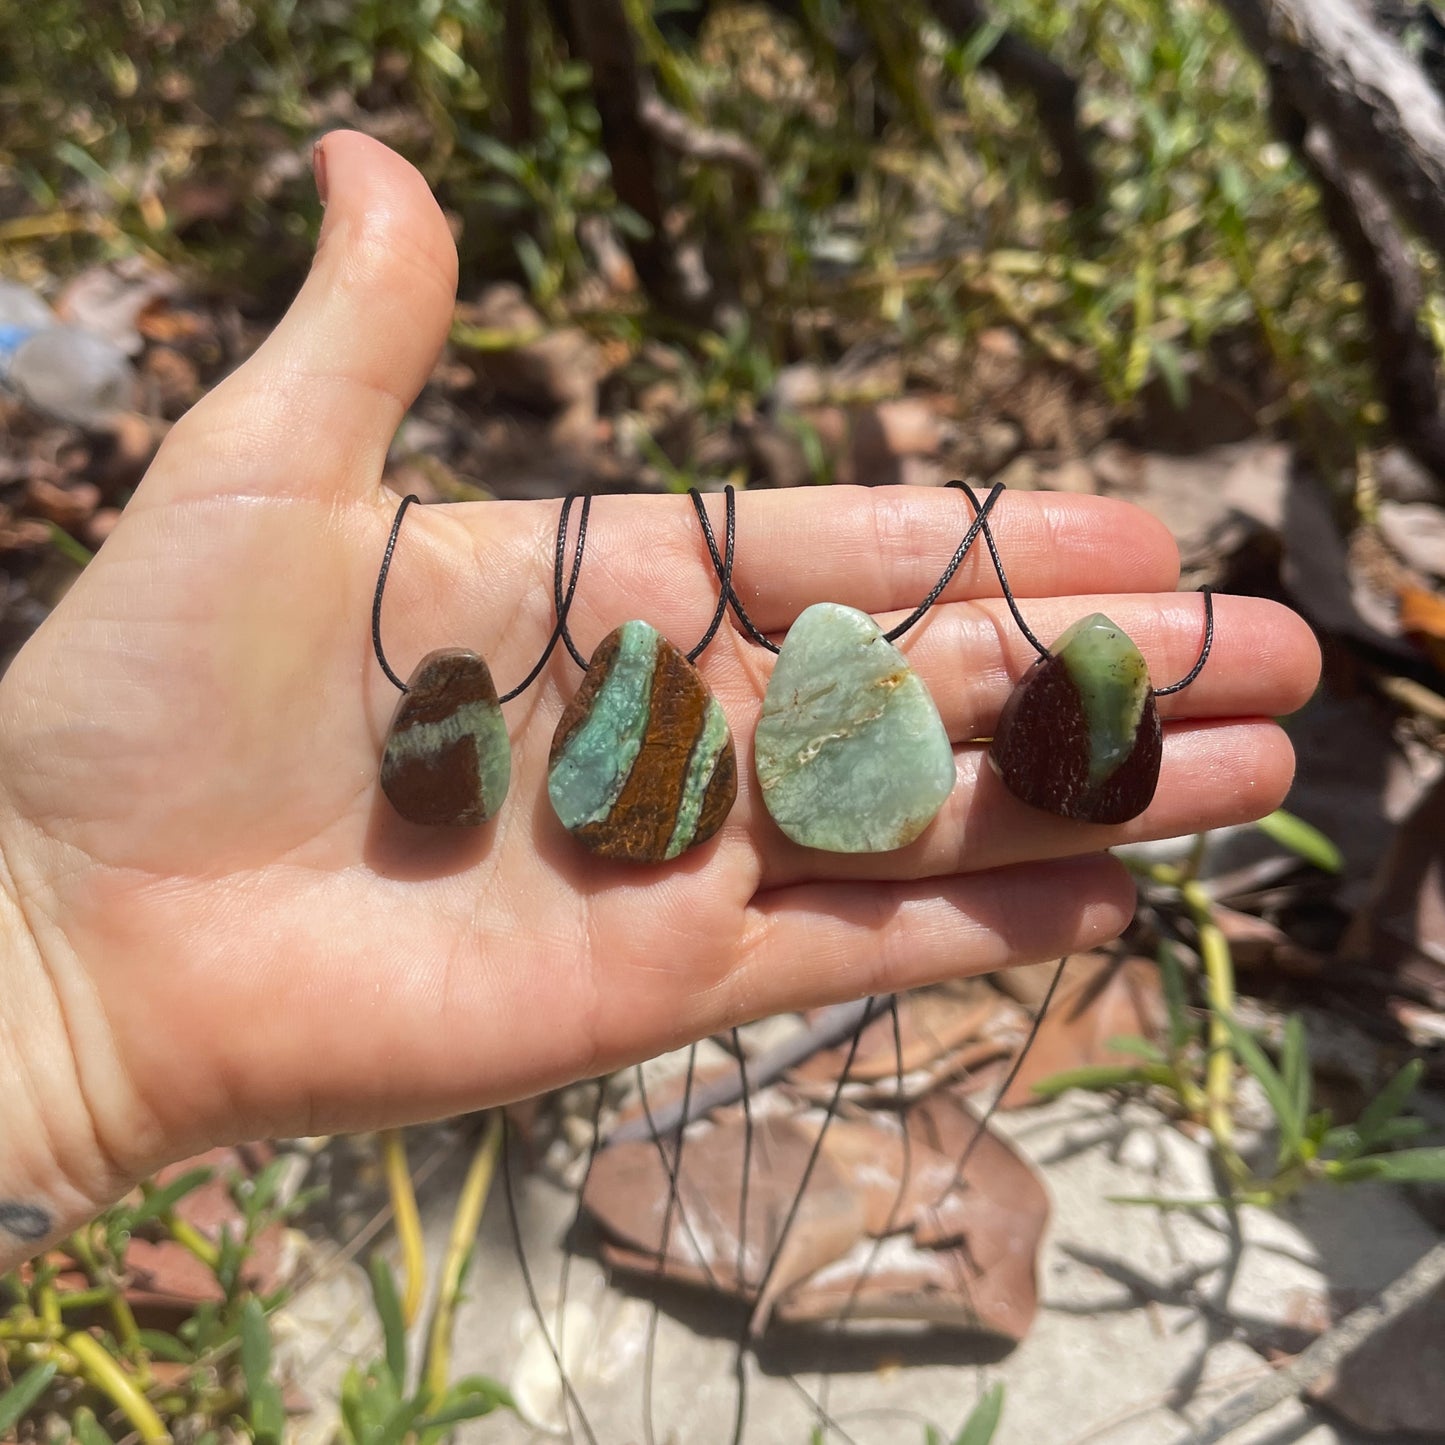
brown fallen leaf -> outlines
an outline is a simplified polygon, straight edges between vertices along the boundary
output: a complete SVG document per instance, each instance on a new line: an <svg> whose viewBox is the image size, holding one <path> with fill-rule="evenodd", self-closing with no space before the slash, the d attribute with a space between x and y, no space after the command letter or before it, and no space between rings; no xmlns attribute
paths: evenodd
<svg viewBox="0 0 1445 1445"><path fill-rule="evenodd" d="M898 1000L903 1074L924 1069L966 1044L978 1040L984 1029L1006 1005L984 979L969 979L966 988L928 988L905 995ZM885 1013L872 1021L864 1031L848 1072L851 1082L895 1081L899 1068L892 1018ZM830 1091L848 1055L850 1047L846 1044L819 1052L789 1072L795 1084L825 1084Z"/></svg>
<svg viewBox="0 0 1445 1445"><path fill-rule="evenodd" d="M602 1254L614 1267L712 1288L754 1303L751 1330L761 1334L773 1314L794 1322L848 1316L918 1322L1022 1338L1037 1308L1034 1257L1047 1217L1047 1200L1027 1164L994 1135L983 1134L960 1180L956 1164L978 1128L975 1116L957 1093L939 1093L906 1111L906 1135L894 1114L881 1111L832 1120L786 1239L782 1232L819 1133L820 1114L763 1117L755 1124L743 1248L739 1239L746 1124L739 1109L689 1131L678 1173L677 1202L669 1212L670 1174L652 1140L606 1148L594 1163L583 1201L606 1235ZM763 1279L781 1238L782 1247L771 1275Z"/></svg>
<svg viewBox="0 0 1445 1445"><path fill-rule="evenodd" d="M943 479L938 466L928 464L939 452L944 434L937 408L923 399L907 397L869 405L847 406L832 404L803 407L756 419L746 432L747 451L762 483L781 488L817 482L820 469L838 484L880 485L901 484L936 484Z"/></svg>
<svg viewBox="0 0 1445 1445"><path fill-rule="evenodd" d="M204 1303L219 1303L226 1297L215 1275L187 1248L152 1225L129 1239L125 1255L125 1297L141 1327L172 1329ZM209 1240L216 1241L226 1229L239 1236L244 1224L227 1184L237 1173L252 1174L271 1156L270 1145L257 1144L212 1150L163 1169L154 1177L161 1186L199 1167L213 1168L214 1176L177 1202L175 1215ZM300 1236L279 1224L270 1224L256 1235L241 1270L241 1280L257 1293L272 1294L290 1278L296 1266ZM55 1285L62 1293L89 1288L91 1282L75 1260L62 1249L48 1256L60 1269Z"/></svg>
<svg viewBox="0 0 1445 1445"><path fill-rule="evenodd" d="M175 1210L177 1216L210 1240L219 1240L224 1230L238 1234L243 1226L242 1217L229 1189L232 1179L254 1175L275 1156L269 1144L256 1143L239 1146L218 1148L161 1170L155 1181L162 1185L199 1166L213 1169L212 1177L179 1201ZM136 1273L130 1295L135 1305L150 1309L185 1307L214 1295L197 1293L202 1286L187 1266L195 1261L183 1247L166 1238L146 1248L147 1241L133 1238L126 1259ZM272 1293L281 1286L295 1267L295 1237L282 1225L273 1223L256 1234L241 1274L244 1281L259 1293ZM215 1279L207 1275L210 1289L215 1289Z"/></svg>
<svg viewBox="0 0 1445 1445"><path fill-rule="evenodd" d="M670 1177L654 1141L626 1143L603 1150L594 1162L584 1190L584 1205L614 1239L603 1247L604 1258L616 1266L715 1288L724 1293L755 1301L754 1333L760 1333L776 1300L794 1284L845 1253L866 1231L864 1202L825 1157L818 1160L785 1240L782 1231L812 1151L816 1133L792 1116L758 1120L754 1131L745 1222L741 1205L746 1132L742 1111L731 1111L715 1121L689 1129L678 1174L677 1204L669 1209ZM784 1245L762 1295L758 1291L781 1239Z"/></svg>
<svg viewBox="0 0 1445 1445"><path fill-rule="evenodd" d="M1014 1109L1042 1102L1033 1085L1060 1073L1097 1064L1123 1062L1127 1056L1110 1049L1110 1040L1131 1035L1153 1041L1163 1034L1165 1011L1157 967L1150 959L1136 957L1119 960L1106 955L1087 955L1068 961L1058 994L1014 1080L1001 1101L1001 1108Z"/></svg>
<svg viewBox="0 0 1445 1445"><path fill-rule="evenodd" d="M938 1327L979 1331L1018 1341L1026 1335L1038 1310L1036 1259L1049 1216L1048 1198L1033 1169L1000 1138L986 1130L970 1155L962 1178L955 1184L956 1165L978 1130L978 1119L958 1089L938 1092L907 1111L907 1129L916 1159L916 1186L904 1217L911 1219L911 1231L859 1248L815 1273L779 1304L779 1317L792 1321L832 1318L846 1308L850 1318L919 1321ZM949 1191L936 1208L933 1187L941 1173L935 1161L942 1161ZM942 1248L930 1246L933 1239L953 1239Z"/></svg>
<svg viewBox="0 0 1445 1445"><path fill-rule="evenodd" d="M37 519L18 518L0 520L0 555L11 553L42 553L50 548L52 540L51 524Z"/></svg>
<svg viewBox="0 0 1445 1445"><path fill-rule="evenodd" d="M1438 668L1445 672L1445 598L1428 589L1406 585L1397 592L1400 625L1407 637L1429 655Z"/></svg>
<svg viewBox="0 0 1445 1445"><path fill-rule="evenodd" d="M182 351L166 345L154 345L147 349L141 364L142 391L147 400L147 409L166 419L176 420L199 399L204 389L196 363Z"/></svg>

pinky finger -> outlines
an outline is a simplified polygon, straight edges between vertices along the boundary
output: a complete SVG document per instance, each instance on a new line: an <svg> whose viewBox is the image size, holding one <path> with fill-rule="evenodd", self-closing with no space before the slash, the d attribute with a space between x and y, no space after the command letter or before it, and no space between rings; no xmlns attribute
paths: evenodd
<svg viewBox="0 0 1445 1445"><path fill-rule="evenodd" d="M732 977L734 1016L748 1018L922 986L948 978L984 973L1098 947L1121 933L1134 915L1134 885L1122 864L1105 855L1009 866L947 879L861 885L851 882L805 884L769 891L751 906L741 963Z"/></svg>

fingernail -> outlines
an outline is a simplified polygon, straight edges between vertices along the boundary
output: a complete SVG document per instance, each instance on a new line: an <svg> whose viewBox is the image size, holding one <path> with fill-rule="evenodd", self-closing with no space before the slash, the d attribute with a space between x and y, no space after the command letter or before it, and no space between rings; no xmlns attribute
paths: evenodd
<svg viewBox="0 0 1445 1445"><path fill-rule="evenodd" d="M327 202L327 182L324 143L324 138L316 141L313 146L312 155L312 166L315 183L320 201L324 207Z"/></svg>

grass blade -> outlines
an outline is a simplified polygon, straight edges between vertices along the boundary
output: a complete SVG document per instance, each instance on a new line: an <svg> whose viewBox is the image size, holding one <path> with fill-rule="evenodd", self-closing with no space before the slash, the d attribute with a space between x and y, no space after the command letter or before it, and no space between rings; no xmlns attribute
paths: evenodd
<svg viewBox="0 0 1445 1445"><path fill-rule="evenodd" d="M1034 1084L1033 1093L1042 1098L1052 1098L1073 1088L1099 1091L1128 1085L1153 1083L1168 1087L1173 1080L1173 1071L1166 1067L1155 1065L1120 1064L1087 1066L1061 1072Z"/></svg>
<svg viewBox="0 0 1445 1445"><path fill-rule="evenodd" d="M472 1376L459 1382L451 1388L440 1407L426 1416L418 1425L418 1430L427 1430L486 1415L498 1409L516 1409L513 1400L507 1389L498 1382L479 1376Z"/></svg>
<svg viewBox="0 0 1445 1445"><path fill-rule="evenodd" d="M991 1387L973 1409L968 1420L953 1441L953 1445L988 1445L993 1439L1001 1419L1004 1400L1004 1387L1001 1382Z"/></svg>
<svg viewBox="0 0 1445 1445"><path fill-rule="evenodd" d="M1360 1152L1365 1152L1375 1145L1387 1125L1399 1115L1418 1085L1425 1071L1424 1061L1417 1058L1409 1061L1391 1078L1362 1112L1356 1126L1361 1143Z"/></svg>
<svg viewBox="0 0 1445 1445"><path fill-rule="evenodd" d="M1299 1132L1302 1139L1309 1114L1312 1082L1307 1039L1302 1018L1292 1013L1286 1020L1281 1057L1281 1073L1286 1092L1291 1101L1291 1118L1299 1121Z"/></svg>
<svg viewBox="0 0 1445 1445"><path fill-rule="evenodd" d="M22 1374L10 1389L0 1396L0 1435L15 1427L24 1415L38 1402L57 1372L57 1366L52 1363L41 1363L33 1366Z"/></svg>
<svg viewBox="0 0 1445 1445"><path fill-rule="evenodd" d="M1173 946L1166 940L1160 940L1157 956L1168 1019L1170 1055L1177 1058L1193 1039L1195 1032L1189 1010L1184 974Z"/></svg>
<svg viewBox="0 0 1445 1445"><path fill-rule="evenodd" d="M284 1429L285 1415L281 1392L270 1376L271 1360L271 1341L268 1322L259 1301L253 1298L247 1300L241 1314L240 1331L241 1366L249 1399L249 1421L258 1445L280 1445Z"/></svg>
<svg viewBox="0 0 1445 1445"><path fill-rule="evenodd" d="M1324 833L1285 810L1277 810L1256 821L1256 826L1273 840L1321 870L1334 874L1342 872L1343 862L1340 850Z"/></svg>
<svg viewBox="0 0 1445 1445"><path fill-rule="evenodd" d="M1351 1182L1362 1179L1373 1179L1399 1183L1445 1183L1445 1147L1425 1147L1346 1161L1328 1169L1329 1176L1338 1182Z"/></svg>
<svg viewBox="0 0 1445 1445"><path fill-rule="evenodd" d="M183 1198L210 1180L214 1171L206 1166L185 1172L165 1185L146 1189L143 1200L129 1215L128 1223L132 1229L171 1211Z"/></svg>
<svg viewBox="0 0 1445 1445"><path fill-rule="evenodd" d="M1165 1064L1167 1060L1165 1054L1153 1043L1139 1035L1118 1035L1109 1037L1105 1046L1109 1052L1156 1064Z"/></svg>
<svg viewBox="0 0 1445 1445"><path fill-rule="evenodd" d="M1298 1158L1305 1120L1296 1112L1294 1097L1286 1086L1284 1078L1271 1062L1256 1039L1227 1014L1221 1012L1217 1015L1227 1030L1234 1050L1245 1067L1259 1082L1276 1117L1281 1133L1280 1153L1282 1158Z"/></svg>
<svg viewBox="0 0 1445 1445"><path fill-rule="evenodd" d="M370 1263L370 1272L375 1306L383 1328L386 1362L400 1392L405 1386L407 1367L407 1340L400 1299L389 1264L380 1254L373 1254Z"/></svg>
<svg viewBox="0 0 1445 1445"><path fill-rule="evenodd" d="M81 1407L76 1412L71 1424L72 1436L77 1445L114 1445L112 1438L98 1422L93 1412L87 1407Z"/></svg>

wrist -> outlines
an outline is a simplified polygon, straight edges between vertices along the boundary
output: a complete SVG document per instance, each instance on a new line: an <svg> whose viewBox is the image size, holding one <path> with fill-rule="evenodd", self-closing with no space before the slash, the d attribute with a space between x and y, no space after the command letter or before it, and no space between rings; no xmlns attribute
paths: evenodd
<svg viewBox="0 0 1445 1445"><path fill-rule="evenodd" d="M130 1187L139 1171L128 1168L115 1151L87 1092L109 1069L113 1053L86 976L54 918L54 911L32 900L40 896L17 882L11 863L16 854L8 838L0 856L0 1102L0 1272L13 1267L88 1220ZM93 1058L83 1056L88 1043L96 1046Z"/></svg>

